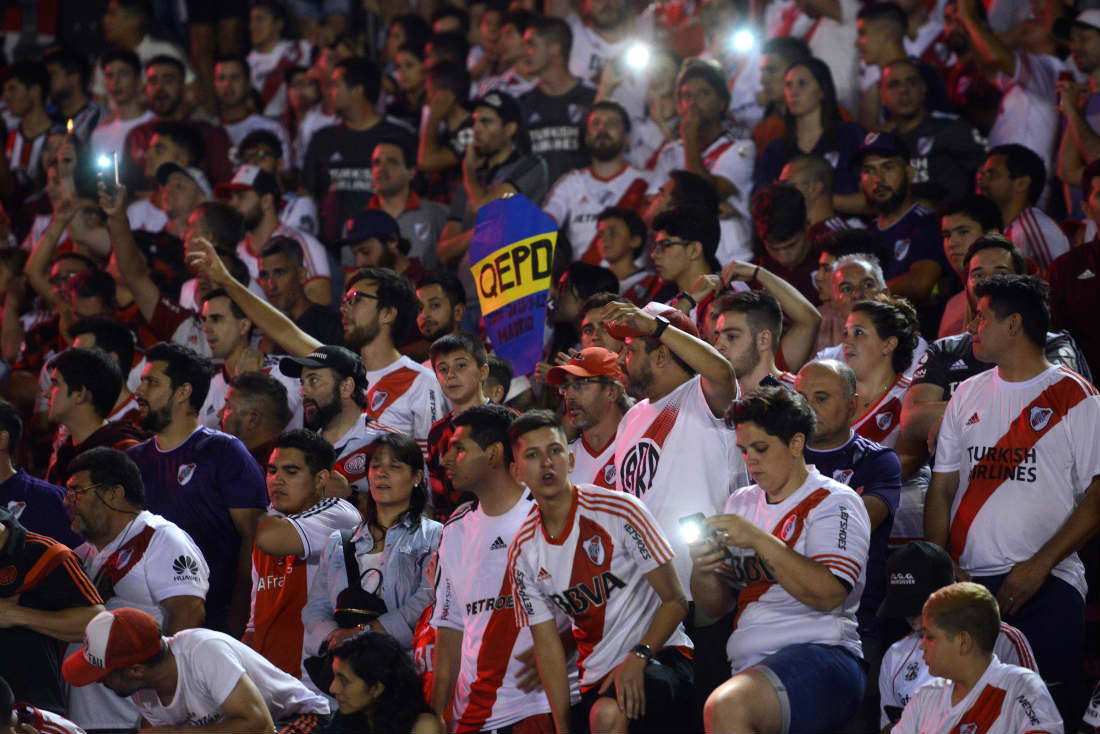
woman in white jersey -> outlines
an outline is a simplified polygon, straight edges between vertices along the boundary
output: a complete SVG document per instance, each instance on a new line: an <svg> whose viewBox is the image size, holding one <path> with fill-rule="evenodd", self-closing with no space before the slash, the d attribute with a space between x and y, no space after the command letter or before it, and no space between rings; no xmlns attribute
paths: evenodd
<svg viewBox="0 0 1100 734"><path fill-rule="evenodd" d="M855 713L863 695L866 677L855 613L864 588L871 526L861 498L850 488L824 476L804 462L803 447L816 426L815 414L802 396L784 387L764 387L732 404L726 420L737 429L737 445L756 484L736 490L725 503L724 514L705 519L699 540L690 546L693 563L691 589L697 607L714 619L736 610L734 629L725 647L733 676L711 693L704 707L705 731L811 732L836 730Z"/></svg>

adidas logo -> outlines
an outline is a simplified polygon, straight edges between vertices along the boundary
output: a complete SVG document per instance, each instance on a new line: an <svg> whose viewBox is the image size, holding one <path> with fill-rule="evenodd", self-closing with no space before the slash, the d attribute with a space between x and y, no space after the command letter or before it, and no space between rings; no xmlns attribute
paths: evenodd
<svg viewBox="0 0 1100 734"><path fill-rule="evenodd" d="M491 544L489 548L490 551L506 549L506 545L499 535Z"/></svg>
<svg viewBox="0 0 1100 734"><path fill-rule="evenodd" d="M950 369L953 370L968 369L967 365L965 361L961 359L959 359L951 365Z"/></svg>
<svg viewBox="0 0 1100 734"><path fill-rule="evenodd" d="M1095 273L1087 268L1077 276L1077 279L1084 280L1090 279L1096 277Z"/></svg>
<svg viewBox="0 0 1100 734"><path fill-rule="evenodd" d="M979 423L980 419L978 414L975 412L966 423L967 426L973 425Z"/></svg>
<svg viewBox="0 0 1100 734"><path fill-rule="evenodd" d="M339 151L335 151L329 158L329 163L334 163L343 161L342 155Z"/></svg>
<svg viewBox="0 0 1100 734"><path fill-rule="evenodd" d="M543 568L541 566L535 581L540 582L547 580L552 575Z"/></svg>

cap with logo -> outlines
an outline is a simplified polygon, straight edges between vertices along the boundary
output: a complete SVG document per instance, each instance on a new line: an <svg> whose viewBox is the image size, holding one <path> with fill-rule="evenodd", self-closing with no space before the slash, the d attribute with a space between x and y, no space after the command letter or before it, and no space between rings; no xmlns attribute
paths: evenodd
<svg viewBox="0 0 1100 734"><path fill-rule="evenodd" d="M878 611L878 616L899 619L920 616L925 602L931 594L955 581L953 561L944 549L929 541L913 541L895 551L889 558L886 564L887 583L884 600Z"/></svg>
<svg viewBox="0 0 1100 734"><path fill-rule="evenodd" d="M210 197L212 193L210 185L206 177L201 170L195 167L184 167L175 163L169 162L161 165L157 168L156 177L158 184L165 185L170 177L173 173L180 173L192 180L203 193L205 197Z"/></svg>
<svg viewBox="0 0 1100 734"><path fill-rule="evenodd" d="M670 325L697 338L701 337L697 327L688 315L677 309L662 303L649 302L642 310L649 315L662 317L668 321ZM622 341L629 337L649 336L649 335L624 324L610 324L603 322L605 328L610 336L617 340Z"/></svg>
<svg viewBox="0 0 1100 734"><path fill-rule="evenodd" d="M582 378L593 377L605 377L621 382L625 382L625 376L617 362L617 355L612 351L599 347L589 347L582 350L575 355L566 364L553 367L547 373L547 383L552 386L562 384L567 374Z"/></svg>
<svg viewBox="0 0 1100 734"><path fill-rule="evenodd" d="M132 607L100 612L86 625L83 643L80 649L68 656L62 666L63 676L70 685L80 687L99 681L111 672L146 661L160 652L162 645L161 634L155 619L147 613Z"/></svg>
<svg viewBox="0 0 1100 734"><path fill-rule="evenodd" d="M853 157L851 165L856 168L861 166L865 157L872 155L884 157L900 157L908 163L910 156L909 148L901 137L891 132L871 132L866 134L859 148Z"/></svg>
<svg viewBox="0 0 1100 734"><path fill-rule="evenodd" d="M233 177L229 182L218 184L214 190L219 197L224 197L231 193L252 190L260 195L269 194L279 195L280 191L277 179L271 174L252 164L246 164L239 167Z"/></svg>
<svg viewBox="0 0 1100 734"><path fill-rule="evenodd" d="M340 245L354 245L372 238L384 239L400 233L397 221L387 212L377 209L365 209L346 220L342 234Z"/></svg>
<svg viewBox="0 0 1100 734"><path fill-rule="evenodd" d="M303 368L328 368L333 370L343 378L353 377L357 387L364 390L367 386L367 381L365 369L359 356L344 347L333 345L323 345L310 354L304 357L283 357L279 363L280 370L284 375L294 378L300 378Z"/></svg>

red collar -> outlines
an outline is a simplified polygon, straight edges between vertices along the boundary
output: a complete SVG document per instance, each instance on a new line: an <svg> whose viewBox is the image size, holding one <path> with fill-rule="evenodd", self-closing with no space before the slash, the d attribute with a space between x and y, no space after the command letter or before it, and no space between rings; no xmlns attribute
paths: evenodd
<svg viewBox="0 0 1100 734"><path fill-rule="evenodd" d="M414 192L410 190L403 212L413 211L420 208L420 197ZM373 194L369 200L367 208L374 209L382 209L382 202L379 194Z"/></svg>

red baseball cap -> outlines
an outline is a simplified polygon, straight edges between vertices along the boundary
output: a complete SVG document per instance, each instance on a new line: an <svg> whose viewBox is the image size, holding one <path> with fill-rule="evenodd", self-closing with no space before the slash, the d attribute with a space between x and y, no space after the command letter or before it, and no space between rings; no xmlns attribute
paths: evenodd
<svg viewBox="0 0 1100 734"><path fill-rule="evenodd" d="M669 321L670 325L695 337L700 339L700 334L697 327L687 314L669 305L656 302L650 302L641 310L652 316L660 316ZM624 324L610 324L604 320L603 324L609 335L616 340L622 341L629 337L649 336L649 334L643 333Z"/></svg>
<svg viewBox="0 0 1100 734"><path fill-rule="evenodd" d="M111 672L148 660L161 650L162 643L161 634L156 620L145 612L132 608L122 608L98 613L86 626L82 648L67 657L62 666L63 676L70 685L80 687L99 681Z"/></svg>
<svg viewBox="0 0 1100 734"><path fill-rule="evenodd" d="M563 384L566 373L578 377L605 377L625 383L625 376L617 362L617 354L601 347L590 347L580 350L567 364L553 367L547 372L547 383L552 386Z"/></svg>

